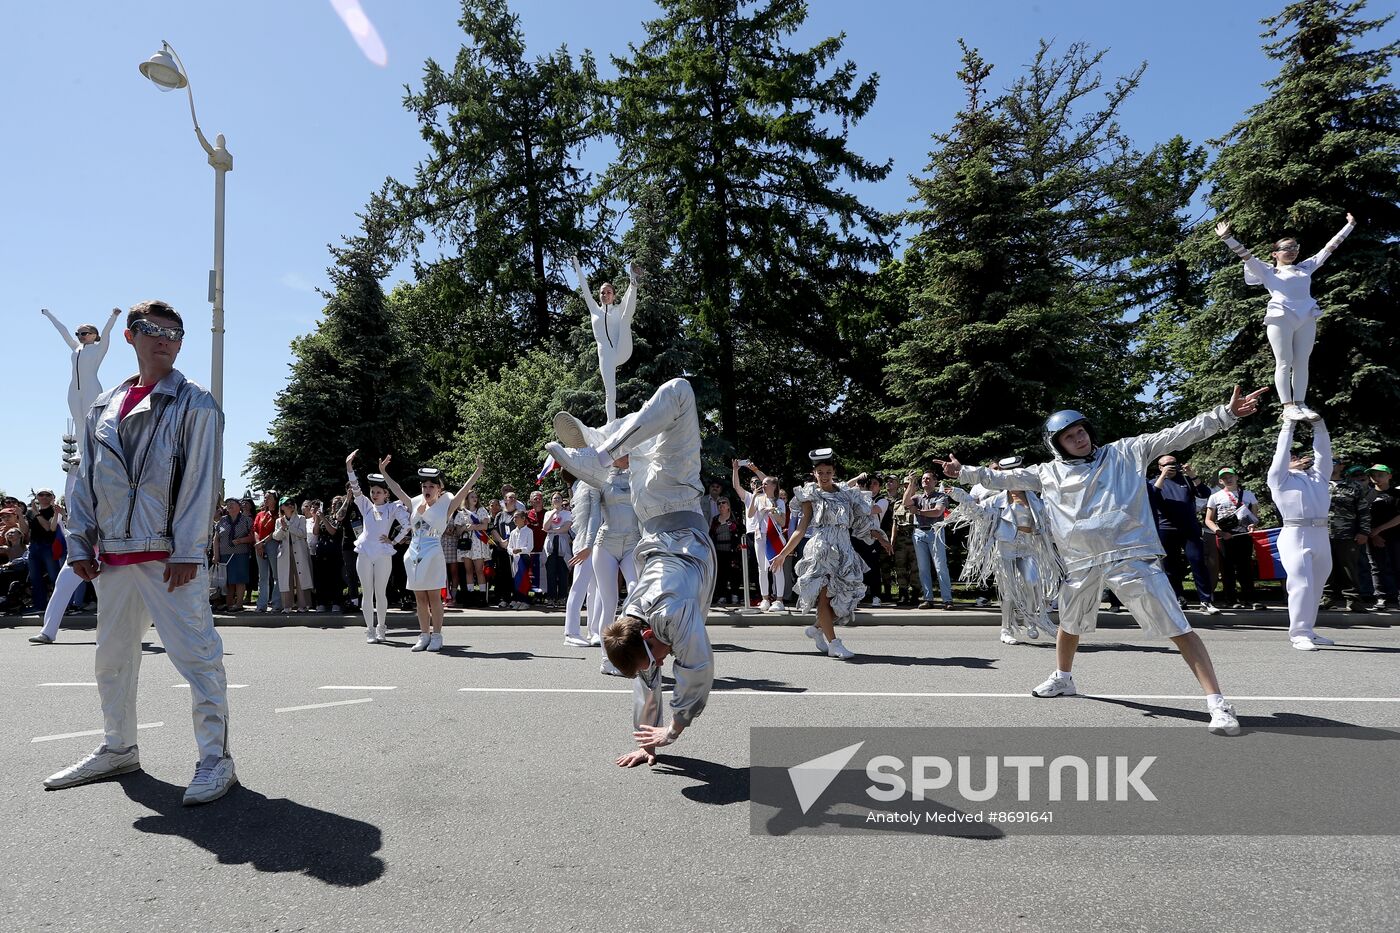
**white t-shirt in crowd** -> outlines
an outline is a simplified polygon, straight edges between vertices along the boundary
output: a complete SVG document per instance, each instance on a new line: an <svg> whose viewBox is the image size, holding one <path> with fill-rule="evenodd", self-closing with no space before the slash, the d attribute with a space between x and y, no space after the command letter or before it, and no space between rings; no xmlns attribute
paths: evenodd
<svg viewBox="0 0 1400 933"><path fill-rule="evenodd" d="M1207 501L1207 508L1214 508L1217 522L1239 512L1240 530L1245 526L1259 523L1258 511L1259 505L1257 498L1253 493L1247 490L1230 491L1222 488L1211 495Z"/></svg>

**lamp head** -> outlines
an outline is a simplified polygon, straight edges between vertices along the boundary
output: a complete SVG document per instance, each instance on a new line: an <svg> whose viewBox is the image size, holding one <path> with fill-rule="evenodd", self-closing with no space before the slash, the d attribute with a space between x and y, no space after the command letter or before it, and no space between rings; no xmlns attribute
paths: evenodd
<svg viewBox="0 0 1400 933"><path fill-rule="evenodd" d="M172 56L168 45L163 44L162 48L139 66L139 71L163 92L184 88L188 85L187 77Z"/></svg>

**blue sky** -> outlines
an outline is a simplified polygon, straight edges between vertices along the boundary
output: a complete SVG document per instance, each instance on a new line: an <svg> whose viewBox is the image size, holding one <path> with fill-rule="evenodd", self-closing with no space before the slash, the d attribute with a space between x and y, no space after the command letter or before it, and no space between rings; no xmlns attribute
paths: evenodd
<svg viewBox="0 0 1400 933"><path fill-rule="evenodd" d="M0 488L19 494L41 484L61 487L59 440L67 413L68 352L38 309L48 306L69 327L148 297L164 297L183 312L190 332L177 366L197 382L209 379L210 345L206 277L212 262L213 175L194 136L183 92L161 95L136 67L168 39L189 68L201 125L210 138L223 132L236 162L227 191L225 410L227 417L225 469L231 491L239 491L248 442L263 439L288 373L290 340L316 326L329 244L355 229L354 214L387 174L405 178L425 151L414 122L401 106L404 84L415 84L428 56L449 66L461 41L455 0L361 0L389 50L383 70L364 59L326 0L252 0L219 4L173 0L12 4L6 15L13 40L0 63L7 134L0 153L5 209L0 229L0 329L7 352ZM846 31L848 56L881 79L874 111L852 133L854 147L868 157L896 159L890 179L863 192L880 209L900 210L909 194L907 175L924 167L931 133L947 128L962 102L955 76L959 36L982 50L998 86L1011 81L1044 37L1110 48L1105 65L1110 76L1150 63L1141 88L1126 106L1121 125L1143 148L1179 132L1198 142L1223 134L1264 93L1260 86L1275 70L1260 50L1258 19L1281 7L1281 2L1184 0L1171 6L1079 0L948 2L814 0L802 40ZM516 0L531 52L593 49L605 74L657 8L640 0ZM135 371L132 350L117 339L104 362L102 382L109 387Z"/></svg>

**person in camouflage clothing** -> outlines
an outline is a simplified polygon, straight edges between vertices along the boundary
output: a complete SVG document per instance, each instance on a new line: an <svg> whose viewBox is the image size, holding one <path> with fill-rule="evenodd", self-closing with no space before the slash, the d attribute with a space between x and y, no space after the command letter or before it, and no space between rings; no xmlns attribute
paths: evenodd
<svg viewBox="0 0 1400 933"><path fill-rule="evenodd" d="M895 480L896 485L891 494L893 523L890 535L894 548L892 561L887 564L893 577L893 582L898 588L898 604L912 606L918 603L920 587L916 553L913 540L914 516L903 504L903 483Z"/></svg>
<svg viewBox="0 0 1400 933"><path fill-rule="evenodd" d="M1352 612L1366 612L1370 609L1363 603L1358 589L1357 572L1359 549L1368 542L1371 531L1371 500L1373 495L1364 480L1365 467L1348 465L1340 461L1334 463L1329 516L1329 537L1333 560L1332 571L1326 586L1323 608L1338 608L1344 598Z"/></svg>

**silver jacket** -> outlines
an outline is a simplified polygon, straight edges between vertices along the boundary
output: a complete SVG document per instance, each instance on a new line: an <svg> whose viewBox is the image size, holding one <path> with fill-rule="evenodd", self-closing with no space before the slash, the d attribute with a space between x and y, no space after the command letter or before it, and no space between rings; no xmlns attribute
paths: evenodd
<svg viewBox="0 0 1400 933"><path fill-rule="evenodd" d="M1007 470L963 466L958 479L965 483L979 483L990 488L1031 490L1042 494L1053 538L1069 574L1126 559L1164 557L1144 481L1147 465L1168 452L1195 444L1228 429L1238 420L1224 404L1193 419L1158 432L1122 439L1096 449L1084 459L1059 459L1033 466Z"/></svg>
<svg viewBox="0 0 1400 933"><path fill-rule="evenodd" d="M70 560L91 560L100 555L169 551L171 562L204 564L210 536L222 456L223 414L209 392L172 369L123 420L118 417L126 391L138 378L132 377L97 398L87 415L80 443L82 465L69 511L67 527Z"/></svg>
<svg viewBox="0 0 1400 933"><path fill-rule="evenodd" d="M570 503L573 516L573 531L575 536L576 550L591 546L596 537L602 521L598 492L584 480L580 479L575 481L570 494Z"/></svg>
<svg viewBox="0 0 1400 933"><path fill-rule="evenodd" d="M706 493L701 483L701 436L692 387L685 379L672 379L660 387L642 408L609 426L599 446L615 459L625 454L631 454L632 501L638 519L645 528L648 520L673 512L692 512L702 516L701 499Z"/></svg>
<svg viewBox="0 0 1400 933"><path fill-rule="evenodd" d="M613 468L608 471L608 478L599 491L601 522L590 545L600 549L607 549L617 557L630 551L636 546L640 538L637 516L632 503L632 487L629 471Z"/></svg>

